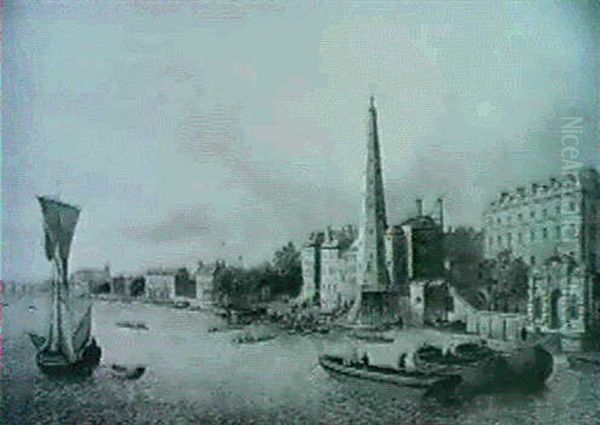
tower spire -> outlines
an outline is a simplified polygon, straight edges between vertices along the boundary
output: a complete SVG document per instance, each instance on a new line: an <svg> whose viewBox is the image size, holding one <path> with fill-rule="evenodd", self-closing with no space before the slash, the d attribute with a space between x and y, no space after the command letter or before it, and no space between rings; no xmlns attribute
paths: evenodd
<svg viewBox="0 0 600 425"><path fill-rule="evenodd" d="M362 276L362 285L377 289L383 289L387 288L389 281L387 274L385 252L385 243L384 236L387 225L382 170L377 122L377 113L373 96L370 96L370 102L368 123L367 156L365 179L365 187L363 203L363 213L361 222L362 238L362 251L360 261Z"/></svg>

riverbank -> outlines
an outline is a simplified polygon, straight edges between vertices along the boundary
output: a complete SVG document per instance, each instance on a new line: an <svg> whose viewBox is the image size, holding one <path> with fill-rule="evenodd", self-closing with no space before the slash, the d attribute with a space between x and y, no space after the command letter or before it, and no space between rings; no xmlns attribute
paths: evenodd
<svg viewBox="0 0 600 425"><path fill-rule="evenodd" d="M346 338L349 332L333 330L330 334L290 335L282 330L277 338L256 344L235 344L232 340L234 333L208 333L211 327L223 325L226 321L212 314L174 309L134 302L123 308L123 304L104 302L95 303L93 314L94 334L103 350L102 364L89 379L81 382L55 382L42 375L35 366L35 350L25 332L36 328L47 329L45 305L41 300L24 300L5 310L3 344L5 361L2 386L4 423L35 424L77 423L118 424L200 423L205 424L244 423L267 424L309 423L313 424L358 423L496 424L499 418L508 425L549 424L591 424L598 413L600 385L596 375L572 371L562 364L555 370L542 394L523 396L507 395L478 397L466 406L445 406L422 400L419 395L405 389L376 383L350 382L334 379L318 366L318 356L348 344L362 343ZM371 360L378 363L395 365L397 358L394 352L410 343L412 329L399 330L407 339L395 338L394 344L368 344ZM145 374L137 381L114 379L110 364L141 364L147 367ZM144 321L150 331L140 332L117 328L116 321ZM439 334L434 331L424 331L425 337L436 340ZM28 311L30 303L37 306L36 311Z"/></svg>

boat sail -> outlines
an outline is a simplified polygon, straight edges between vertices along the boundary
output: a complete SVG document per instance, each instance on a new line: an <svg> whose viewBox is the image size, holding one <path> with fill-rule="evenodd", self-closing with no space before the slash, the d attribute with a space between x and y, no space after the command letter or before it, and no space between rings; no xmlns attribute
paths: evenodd
<svg viewBox="0 0 600 425"><path fill-rule="evenodd" d="M91 302L75 297L68 281L68 261L71 244L80 213L80 208L46 196L39 196L38 200L41 207L44 220L45 250L46 258L53 263L54 277L52 283L52 310L47 339L32 335L32 340L38 351L37 361L41 369L48 372L68 369L75 366L98 364L100 356L100 350L95 341L91 336Z"/></svg>

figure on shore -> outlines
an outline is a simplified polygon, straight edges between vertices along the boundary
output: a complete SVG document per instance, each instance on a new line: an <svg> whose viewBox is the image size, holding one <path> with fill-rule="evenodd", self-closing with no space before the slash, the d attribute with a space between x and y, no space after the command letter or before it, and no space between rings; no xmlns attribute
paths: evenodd
<svg viewBox="0 0 600 425"><path fill-rule="evenodd" d="M343 362L344 366L352 366L356 365L360 363L359 353L358 352L358 348L356 347L352 347L350 351L347 355L344 356Z"/></svg>
<svg viewBox="0 0 600 425"><path fill-rule="evenodd" d="M369 366L369 359L367 351L364 351L363 355L361 359L363 365L365 366Z"/></svg>
<svg viewBox="0 0 600 425"><path fill-rule="evenodd" d="M402 353L399 357L398 364L398 368L401 369L405 369L406 367L406 359L407 355L406 353Z"/></svg>

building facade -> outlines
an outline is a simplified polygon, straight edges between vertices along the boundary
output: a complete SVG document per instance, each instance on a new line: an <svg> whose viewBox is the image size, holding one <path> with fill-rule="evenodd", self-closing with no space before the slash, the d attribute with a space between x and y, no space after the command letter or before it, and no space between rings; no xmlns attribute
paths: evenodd
<svg viewBox="0 0 600 425"><path fill-rule="evenodd" d="M196 280L192 278L187 268L183 267L177 270L175 277L175 297L192 298L196 298Z"/></svg>
<svg viewBox="0 0 600 425"><path fill-rule="evenodd" d="M516 258L523 260L529 267L527 303L527 315L530 331L560 334L565 349L580 349L590 334L596 331L600 306L598 302L598 274L600 267L600 235L599 231L600 209L600 177L595 169L586 167L542 183L533 183L510 192L503 192L484 212L484 247L486 259L498 258L499 253L509 251Z"/></svg>
<svg viewBox="0 0 600 425"><path fill-rule="evenodd" d="M107 263L104 268L84 268L76 270L71 276L71 280L77 293L100 293L105 292L107 293L111 291L111 279L110 268Z"/></svg>
<svg viewBox="0 0 600 425"><path fill-rule="evenodd" d="M195 280L196 298L200 303L209 305L216 303L215 290L215 275L220 270L225 267L225 263L221 260L211 264L206 264L200 260L193 274L193 279Z"/></svg>
<svg viewBox="0 0 600 425"><path fill-rule="evenodd" d="M302 302L319 302L320 298L321 274L321 246L325 239L324 232L310 233L308 241L301 249L301 258L303 285L299 299Z"/></svg>
<svg viewBox="0 0 600 425"><path fill-rule="evenodd" d="M164 269L149 269L144 277L145 281L145 294L146 298L157 301L173 300L175 296L175 283L178 270Z"/></svg>
<svg viewBox="0 0 600 425"><path fill-rule="evenodd" d="M358 280L358 252L357 231L355 227L350 224L339 229L328 228L321 249L321 272L319 298L321 309L329 312L339 308L347 309L350 305L355 300Z"/></svg>
<svg viewBox="0 0 600 425"><path fill-rule="evenodd" d="M319 232L311 234L308 243L303 247L301 254L303 281L303 285L299 301L306 302L318 301L322 311L329 312L349 306L355 299L358 282L358 232L355 226L347 225L338 228L328 227L325 232Z"/></svg>
<svg viewBox="0 0 600 425"><path fill-rule="evenodd" d="M583 264L577 262L575 257L564 254L558 254L549 258L542 264L536 265L530 273L529 290L528 314L531 331L547 333L559 333L562 337L563 349L570 350L580 350L585 347L588 337L596 330L600 306L598 294L598 274L589 272Z"/></svg>
<svg viewBox="0 0 600 425"><path fill-rule="evenodd" d="M347 225L339 228L330 227L323 232L312 233L301 252L302 262L303 286L300 297L301 301L318 300L322 310L329 312L339 308L346 308L356 300L359 290L368 288L360 286L360 240L356 227ZM406 221L401 225L389 227L385 233L386 257L386 266L390 282L387 288L395 293L396 301L402 304L402 296L407 299L403 302L407 304L412 280L426 281L443 278L443 236L441 224L430 216L417 216ZM406 310L401 304L397 309Z"/></svg>
<svg viewBox="0 0 600 425"><path fill-rule="evenodd" d="M486 258L494 258L502 251L511 250L516 258L520 257L530 265L535 266L556 253L569 254L579 262L584 262L590 270L598 270L600 265L600 237L598 222L600 218L600 179L595 169L584 168L576 173L564 175L560 178L552 178L544 184L536 183L519 187L510 192L504 192L488 206L484 213L484 249Z"/></svg>

